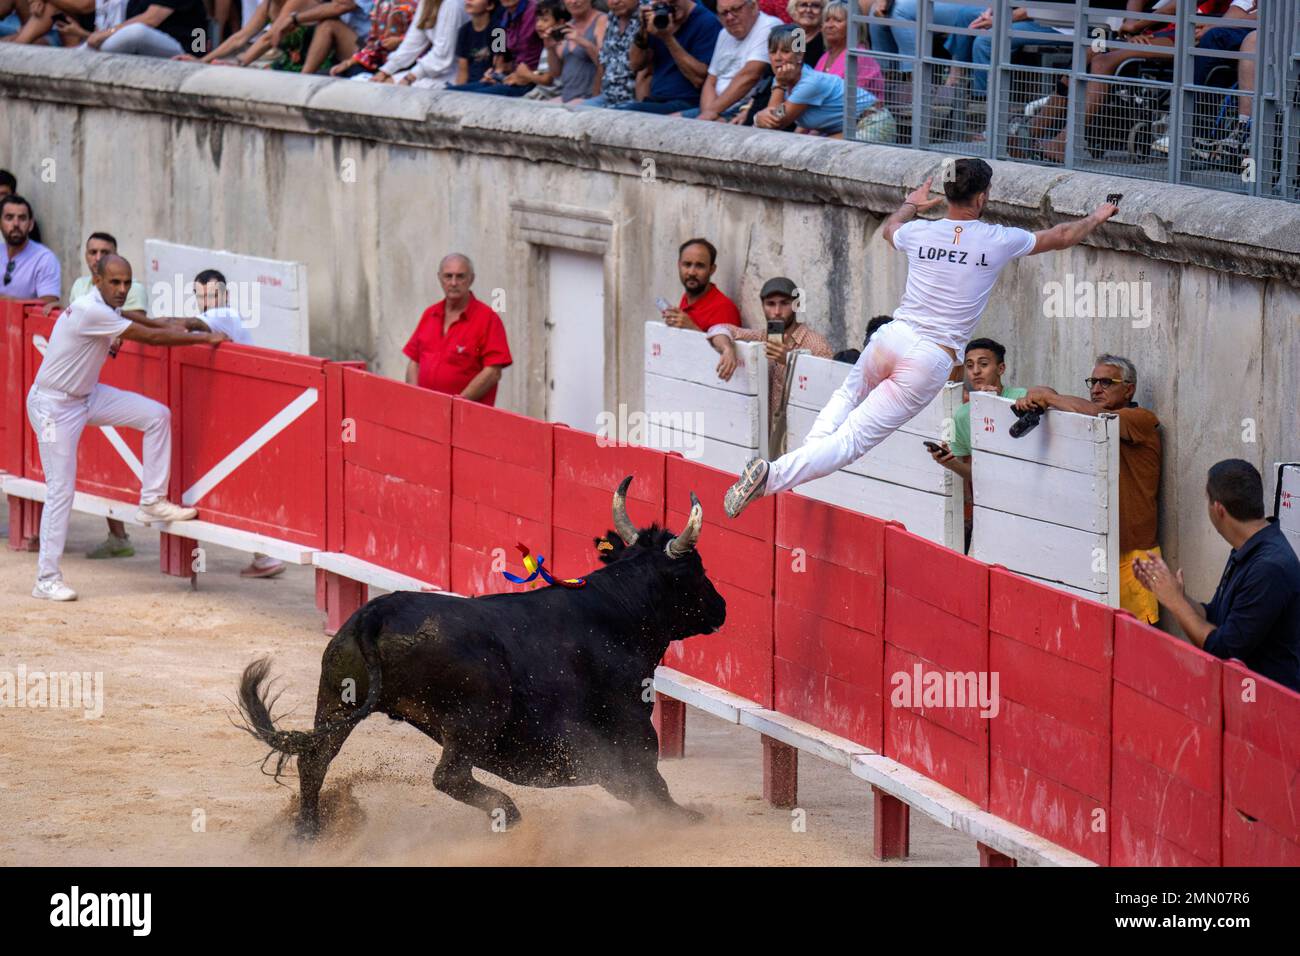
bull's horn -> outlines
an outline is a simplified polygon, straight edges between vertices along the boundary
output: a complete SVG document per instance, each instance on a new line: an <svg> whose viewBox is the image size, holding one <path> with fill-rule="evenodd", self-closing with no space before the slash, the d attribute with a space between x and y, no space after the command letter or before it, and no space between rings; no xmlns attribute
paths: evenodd
<svg viewBox="0 0 1300 956"><path fill-rule="evenodd" d="M628 517L626 507L626 493L634 477L630 475L623 479L615 493L613 499L612 511L614 526L616 531L626 547L632 547L638 539L639 533L635 526Z"/></svg>
<svg viewBox="0 0 1300 956"><path fill-rule="evenodd" d="M668 542L665 549L668 556L675 559L682 557L694 550L697 541L702 527L703 514L701 505L695 493L691 492L692 508L686 526L680 534Z"/></svg>

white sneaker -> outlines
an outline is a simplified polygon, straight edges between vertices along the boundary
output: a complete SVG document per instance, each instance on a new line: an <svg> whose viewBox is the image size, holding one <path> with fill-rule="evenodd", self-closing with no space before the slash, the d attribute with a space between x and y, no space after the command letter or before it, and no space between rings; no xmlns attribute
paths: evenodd
<svg viewBox="0 0 1300 956"><path fill-rule="evenodd" d="M60 580L53 581L38 581L33 589L32 594L33 598L62 602L75 601L78 594Z"/></svg>
<svg viewBox="0 0 1300 956"><path fill-rule="evenodd" d="M136 520L146 525L156 522L172 522L196 519L198 513L197 509L179 506L164 499L160 499L149 504L141 506L136 515Z"/></svg>

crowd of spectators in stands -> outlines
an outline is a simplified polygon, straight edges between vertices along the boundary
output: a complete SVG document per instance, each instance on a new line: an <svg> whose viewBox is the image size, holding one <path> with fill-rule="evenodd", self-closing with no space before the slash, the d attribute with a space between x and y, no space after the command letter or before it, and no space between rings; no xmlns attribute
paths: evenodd
<svg viewBox="0 0 1300 956"><path fill-rule="evenodd" d="M870 142L895 142L899 126L892 112L911 111L913 57L918 54L917 0L319 0L245 0L242 8L231 0L0 0L0 41L40 43L367 80L676 116L842 137L850 2L859 12L890 20L863 30L854 47L879 54L857 59L856 138ZM1236 115L1193 144L1193 161L1238 163L1249 147L1259 0L1201 0L1195 13L1242 21L1240 27L1196 27L1196 45L1202 49L1252 54L1234 61L1208 55L1193 57L1193 83L1204 85L1217 66L1236 83ZM949 59L948 68L934 73L928 111L940 124L986 98L992 51L993 8L985 4L935 2L928 16L933 24L982 32L948 35L937 53ZM1089 73L1112 77L1124 63L1173 61L1174 25L1148 16L1175 14L1178 0L1093 0L1093 6L1116 11L1106 22L1115 40L1143 48L1115 50L1092 42L1084 49ZM1019 158L1064 160L1069 85L1062 76L1054 93L1030 99L1007 147ZM1011 7L1016 30L1038 35L1011 37L1012 54L1027 46L1065 48L1074 38L1073 14L1029 3ZM1101 80L1086 85L1084 110L1090 145L1103 141L1104 106L1113 87ZM953 124L950 136L981 139L988 131ZM1167 137L1158 137L1152 149L1167 152Z"/></svg>

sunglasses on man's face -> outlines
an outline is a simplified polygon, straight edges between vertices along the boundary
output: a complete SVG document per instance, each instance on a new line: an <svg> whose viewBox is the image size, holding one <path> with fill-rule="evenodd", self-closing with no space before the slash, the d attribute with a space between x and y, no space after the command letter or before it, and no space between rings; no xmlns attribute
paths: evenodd
<svg viewBox="0 0 1300 956"><path fill-rule="evenodd" d="M7 286L11 283L13 274L16 268L16 259L10 259L6 267L3 280L3 284Z"/></svg>
<svg viewBox="0 0 1300 956"><path fill-rule="evenodd" d="M1113 385L1124 384L1123 379L1103 378L1090 377L1085 379L1085 383L1090 389L1096 386L1100 386L1107 389Z"/></svg>

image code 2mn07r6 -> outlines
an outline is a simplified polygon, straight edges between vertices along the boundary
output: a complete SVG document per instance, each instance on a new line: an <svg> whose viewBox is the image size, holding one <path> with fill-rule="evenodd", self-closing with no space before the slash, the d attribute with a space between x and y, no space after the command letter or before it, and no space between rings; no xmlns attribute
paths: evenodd
<svg viewBox="0 0 1300 956"><path fill-rule="evenodd" d="M977 918L1005 920L1011 895L988 869L1050 868L1017 896L1085 931L1266 926L1300 844L1300 421L1291 398L1300 368L1300 170L1295 159L1300 2L1006 4L533 0L235 5L179 0L167 6L0 6L0 226L0 483L8 547L0 551L0 854L4 913L20 928L171 938L202 924L200 908L266 889L287 914L346 867L372 868L355 893L402 892L387 867L435 866L582 882L587 868L749 871L854 866L898 913L927 912L936 879ZM824 907L843 881L800 887Z"/></svg>

